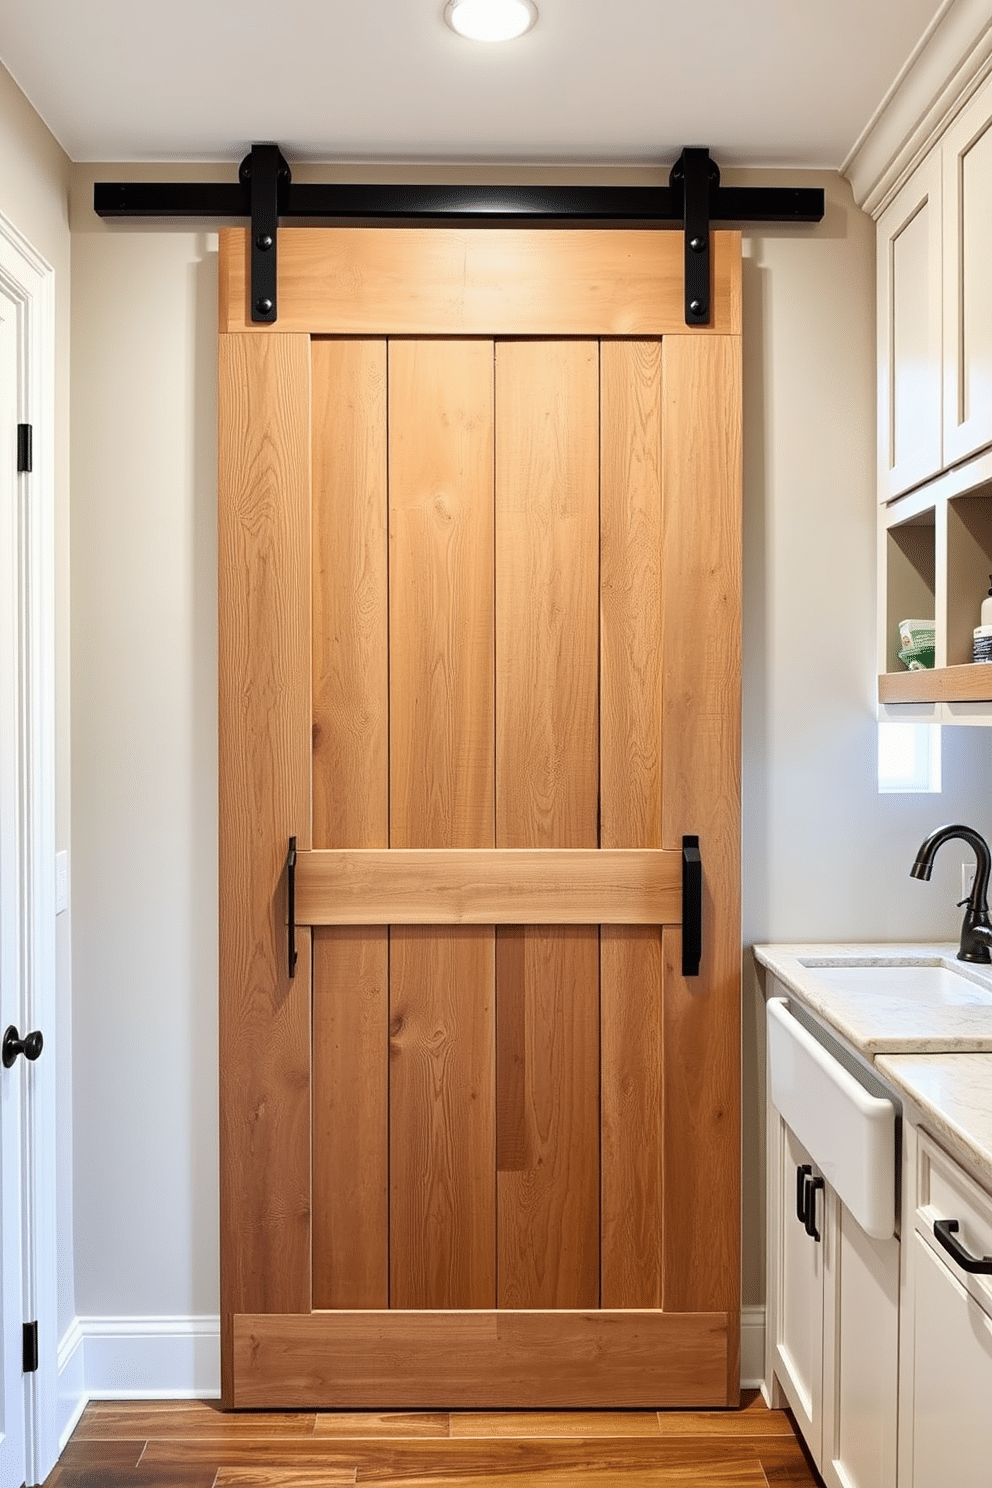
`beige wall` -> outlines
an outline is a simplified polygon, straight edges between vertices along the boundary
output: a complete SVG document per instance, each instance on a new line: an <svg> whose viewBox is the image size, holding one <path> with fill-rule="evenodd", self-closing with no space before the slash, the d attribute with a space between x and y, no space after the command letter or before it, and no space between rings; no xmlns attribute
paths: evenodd
<svg viewBox="0 0 992 1488"><path fill-rule="evenodd" d="M7 73L0 66L0 210L54 270L56 357L55 449L56 459L56 604L55 629L56 703L56 843L58 851L70 848L69 623L69 518L68 439L70 240L68 222L69 160ZM63 1331L74 1315L73 1288L72 1224L70 932L70 912L57 919L57 1025L54 1038L45 1029L48 1051L57 1061L58 1116L57 1179L59 1244L58 1297L59 1332Z"/></svg>
<svg viewBox="0 0 992 1488"><path fill-rule="evenodd" d="M73 313L73 816L75 871L75 1102L77 1307L84 1314L212 1313L217 1307L215 703L215 262L212 236L187 224L106 224L90 210L93 179L212 176L232 180L233 166L213 169L75 166L72 178ZM878 797L874 753L873 236L839 176L788 174L826 187L829 208L823 225L748 234L745 247L745 611L744 940L953 934L956 914L950 880L912 895L906 871L917 842L939 819L961 816L986 830L989 734L946 731L945 797ZM745 983L745 1302L763 1297L757 1004L750 968ZM554 173L436 170L430 178L547 179ZM560 179L616 180L620 173L559 171ZM382 171L380 177L426 180L428 171ZM773 173L733 174L727 179L781 182ZM331 178L313 168L296 178Z"/></svg>

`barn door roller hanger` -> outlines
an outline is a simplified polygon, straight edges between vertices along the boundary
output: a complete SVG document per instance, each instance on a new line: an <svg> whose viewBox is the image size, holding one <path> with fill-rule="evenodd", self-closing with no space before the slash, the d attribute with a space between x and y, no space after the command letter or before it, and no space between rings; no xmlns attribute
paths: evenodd
<svg viewBox="0 0 992 1488"><path fill-rule="evenodd" d="M684 148L665 187L581 186L486 186L294 184L289 166L277 145L258 143L241 162L238 183L95 183L93 208L101 217L250 217L251 226L251 319L257 323L274 323L277 318L277 244L279 219L288 217L394 221L436 219L579 221L590 223L674 223L685 229L685 322L689 327L711 323L710 223L819 222L824 214L824 192L819 188L722 186L719 169L705 148Z"/></svg>

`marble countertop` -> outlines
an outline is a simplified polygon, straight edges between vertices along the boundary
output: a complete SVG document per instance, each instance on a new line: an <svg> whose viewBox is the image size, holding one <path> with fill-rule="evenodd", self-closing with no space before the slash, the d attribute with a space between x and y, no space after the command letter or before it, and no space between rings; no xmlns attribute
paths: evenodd
<svg viewBox="0 0 992 1488"><path fill-rule="evenodd" d="M964 1161L992 1192L992 967L971 966L956 959L957 944L905 943L859 944L756 945L754 955L811 1014L876 1067L880 1076L917 1110L925 1127ZM950 973L942 997L926 997L905 970L920 966L941 967ZM877 978L842 978L848 985L831 985L830 968L883 967L884 986L879 990Z"/></svg>
<svg viewBox="0 0 992 1488"><path fill-rule="evenodd" d="M878 1072L897 1092L918 1109L932 1135L951 1149L957 1149L992 1189L992 1055L981 1053L952 1053L948 1054L894 1055L881 1056L877 1061Z"/></svg>
<svg viewBox="0 0 992 1488"><path fill-rule="evenodd" d="M939 943L833 944L755 945L755 958L776 976L793 995L832 1030L870 1061L888 1053L992 1052L992 967L971 966L956 960L957 944ZM922 996L909 977L901 977L897 969L921 966L945 967L954 977L947 980L952 990L939 1000ZM821 973L829 968L854 966L884 967L884 986L866 977L864 986L839 988Z"/></svg>

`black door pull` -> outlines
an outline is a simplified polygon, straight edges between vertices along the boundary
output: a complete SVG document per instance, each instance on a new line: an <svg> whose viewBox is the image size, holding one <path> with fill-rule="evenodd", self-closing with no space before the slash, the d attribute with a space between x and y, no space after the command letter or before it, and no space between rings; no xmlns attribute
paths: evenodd
<svg viewBox="0 0 992 1488"><path fill-rule="evenodd" d="M806 1195L807 1182L812 1173L812 1168L808 1163L797 1167L797 1184L796 1207L797 1220L805 1227L807 1218Z"/></svg>
<svg viewBox="0 0 992 1488"><path fill-rule="evenodd" d="M682 977L694 977L699 975L702 947L702 869L698 835L684 835L682 841Z"/></svg>
<svg viewBox="0 0 992 1488"><path fill-rule="evenodd" d="M38 1059L42 1051L44 1042L42 1033L36 1030L25 1035L22 1040L15 1025L10 1025L5 1032L2 1043L2 1065L9 1069L19 1055L23 1054L26 1059L32 1062Z"/></svg>
<svg viewBox="0 0 992 1488"><path fill-rule="evenodd" d="M959 1221L952 1219L947 1220L935 1220L933 1224L934 1235L939 1244L949 1253L960 1268L971 1274L992 1275L992 1255L980 1258L971 1255L954 1236L959 1229Z"/></svg>
<svg viewBox="0 0 992 1488"><path fill-rule="evenodd" d="M812 1176L807 1180L806 1197L806 1210L805 1225L806 1233L815 1241L820 1242L821 1236L815 1225L816 1214L816 1193L824 1188L825 1182L821 1176Z"/></svg>

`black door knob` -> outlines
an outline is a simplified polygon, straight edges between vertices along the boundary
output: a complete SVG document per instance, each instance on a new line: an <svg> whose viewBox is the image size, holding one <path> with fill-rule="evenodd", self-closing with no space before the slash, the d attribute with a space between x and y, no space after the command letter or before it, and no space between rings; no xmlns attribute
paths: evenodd
<svg viewBox="0 0 992 1488"><path fill-rule="evenodd" d="M26 1034L22 1040L15 1025L10 1025L4 1035L0 1055L4 1068L10 1068L20 1053L29 1061L36 1061L43 1050L43 1034L37 1030Z"/></svg>

